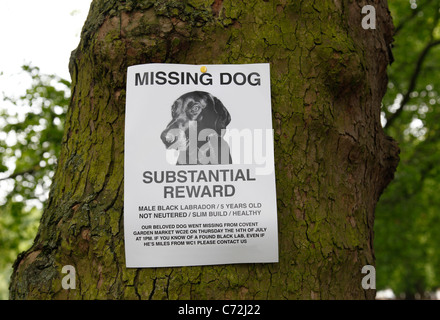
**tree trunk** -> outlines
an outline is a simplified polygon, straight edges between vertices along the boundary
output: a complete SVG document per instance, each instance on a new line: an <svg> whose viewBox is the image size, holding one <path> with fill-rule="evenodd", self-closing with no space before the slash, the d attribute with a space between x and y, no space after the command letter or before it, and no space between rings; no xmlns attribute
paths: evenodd
<svg viewBox="0 0 440 320"><path fill-rule="evenodd" d="M72 54L70 65L73 87L57 170L38 233L31 249L20 255L15 263L10 288L10 298L15 299L355 299L375 298L374 290L362 288L362 266L374 264L373 237L374 209L380 195L391 180L398 161L398 149L394 141L384 135L380 122L380 106L387 84L386 68L390 60L389 47L392 40L392 22L385 0L375 0L377 29L363 30L361 9L368 1L223 1L219 0L157 1L140 1L94 0L78 47ZM127 66L152 62L199 64L271 63L271 77L279 235L279 263L162 268L126 269L125 264L123 225L123 176L125 91ZM76 289L62 289L62 267L70 264L76 269Z"/></svg>

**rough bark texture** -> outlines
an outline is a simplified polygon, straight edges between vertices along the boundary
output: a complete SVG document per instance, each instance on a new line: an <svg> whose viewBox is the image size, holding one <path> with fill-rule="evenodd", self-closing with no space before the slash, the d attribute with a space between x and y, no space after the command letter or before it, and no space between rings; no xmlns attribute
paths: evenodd
<svg viewBox="0 0 440 320"><path fill-rule="evenodd" d="M73 52L70 65L73 84L72 95L58 168L38 234L31 249L19 256L15 264L10 289L11 299L335 299L356 299L373 298L376 292L361 288L362 266L374 263L373 238L374 209L378 198L391 179L398 161L398 149L395 143L384 135L380 123L380 107L387 83L386 68L389 61L388 50L392 37L392 24L385 0L365 1L340 0L328 1L232 1L210 0L166 1L138 1L94 0L77 49ZM151 269L126 269L123 240L123 173L125 86L127 66L151 62L205 64L270 62L271 74L278 210L280 263L275 264L251 264ZM361 29L362 5L374 4L377 15L377 27L374 31ZM76 269L76 290L63 290L61 284L63 265L73 265Z"/></svg>

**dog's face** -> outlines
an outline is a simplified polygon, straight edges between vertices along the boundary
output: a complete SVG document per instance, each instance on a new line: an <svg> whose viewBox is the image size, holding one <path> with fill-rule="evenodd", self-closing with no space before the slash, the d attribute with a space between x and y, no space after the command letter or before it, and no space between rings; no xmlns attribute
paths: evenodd
<svg viewBox="0 0 440 320"><path fill-rule="evenodd" d="M220 100L213 96L209 93L200 91L194 91L183 95L176 100L172 106L172 120L161 134L161 138L165 146L181 150L186 150L188 146L189 131L190 126L197 125L197 137L201 130L208 129L214 130L220 138L223 134L222 129L225 129L231 119L229 113Z"/></svg>

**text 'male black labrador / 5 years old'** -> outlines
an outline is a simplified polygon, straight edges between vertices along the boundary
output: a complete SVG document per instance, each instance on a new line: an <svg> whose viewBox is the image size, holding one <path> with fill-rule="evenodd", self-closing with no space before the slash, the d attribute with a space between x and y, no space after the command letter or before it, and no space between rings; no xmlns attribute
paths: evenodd
<svg viewBox="0 0 440 320"><path fill-rule="evenodd" d="M226 127L231 121L230 114L221 101L208 92L198 91L192 91L181 96L172 104L172 120L161 134L161 138L167 149L175 149L180 151L176 165L181 165L190 164L194 165L213 164L231 164L232 160L228 143L223 138Z"/></svg>

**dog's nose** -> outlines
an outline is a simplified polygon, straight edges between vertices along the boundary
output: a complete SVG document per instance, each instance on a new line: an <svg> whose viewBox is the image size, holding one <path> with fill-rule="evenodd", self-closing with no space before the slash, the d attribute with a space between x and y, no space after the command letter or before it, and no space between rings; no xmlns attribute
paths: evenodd
<svg viewBox="0 0 440 320"><path fill-rule="evenodd" d="M178 139L178 137L175 132L174 133L172 129L168 129L168 128L162 132L160 138L167 148Z"/></svg>
<svg viewBox="0 0 440 320"><path fill-rule="evenodd" d="M175 139L175 135L171 134L173 133L168 132L165 137L165 140L169 143L173 142Z"/></svg>

